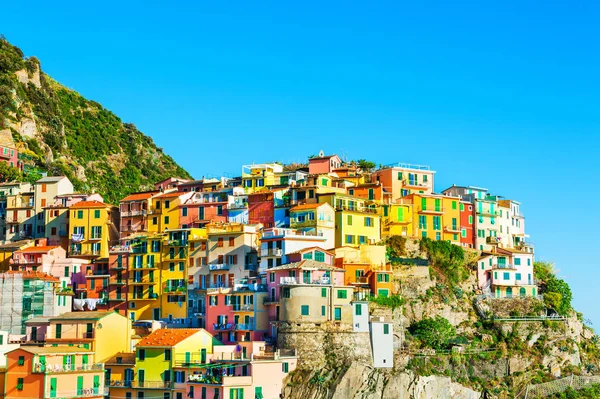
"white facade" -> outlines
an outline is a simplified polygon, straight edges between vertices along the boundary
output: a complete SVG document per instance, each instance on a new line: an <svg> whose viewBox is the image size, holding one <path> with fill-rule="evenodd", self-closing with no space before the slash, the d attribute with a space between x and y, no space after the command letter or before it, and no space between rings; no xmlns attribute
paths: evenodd
<svg viewBox="0 0 600 399"><path fill-rule="evenodd" d="M353 332L369 332L369 309L367 301L352 301L353 317Z"/></svg>
<svg viewBox="0 0 600 399"><path fill-rule="evenodd" d="M261 246L261 261L259 270L264 271L271 267L279 266L290 262L287 255L309 248L316 247L326 248L326 238L317 234L300 230L285 228L270 228L263 231Z"/></svg>
<svg viewBox="0 0 600 399"><path fill-rule="evenodd" d="M6 358L5 354L20 347L20 344L9 344L9 331L0 331L0 368L6 368Z"/></svg>
<svg viewBox="0 0 600 399"><path fill-rule="evenodd" d="M380 368L392 368L393 366L394 347L393 342L393 328L392 323L384 321L383 318L375 317L371 319L370 328L373 363L373 367Z"/></svg>

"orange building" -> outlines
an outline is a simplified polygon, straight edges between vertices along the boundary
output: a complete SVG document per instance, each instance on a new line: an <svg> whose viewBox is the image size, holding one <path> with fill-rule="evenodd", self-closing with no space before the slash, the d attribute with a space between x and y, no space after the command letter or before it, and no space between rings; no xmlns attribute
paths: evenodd
<svg viewBox="0 0 600 399"><path fill-rule="evenodd" d="M336 248L335 252L336 256L335 263L336 267L343 268L346 272L344 276L344 284L348 286L352 286L356 287L358 291L366 291L370 290L371 295L378 296L391 296L394 292L393 282L392 280L393 274L391 266L386 260L385 250L385 246L369 245L365 245L358 248L347 246Z"/></svg>
<svg viewBox="0 0 600 399"><path fill-rule="evenodd" d="M95 353L90 350L73 346L50 347L24 346L7 353L7 366L5 378L5 398L9 399L18 398L26 399L37 398L102 398L108 394L104 386L104 364L95 363Z"/></svg>
<svg viewBox="0 0 600 399"><path fill-rule="evenodd" d="M348 194L354 196L366 199L372 201L376 201L380 203L389 203L391 199L391 193L387 193L383 188L383 185L379 182L375 182L373 183L369 183L361 184L348 188Z"/></svg>

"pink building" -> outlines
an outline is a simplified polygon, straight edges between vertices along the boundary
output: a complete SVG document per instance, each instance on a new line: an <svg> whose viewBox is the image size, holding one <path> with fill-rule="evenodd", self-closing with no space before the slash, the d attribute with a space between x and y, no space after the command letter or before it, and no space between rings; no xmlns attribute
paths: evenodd
<svg viewBox="0 0 600 399"><path fill-rule="evenodd" d="M266 285L258 283L257 280L244 279L234 282L233 287L207 290L206 301L206 324L204 328L223 343L234 343L258 340L263 340L268 336L269 328L267 309L263 303L266 297Z"/></svg>
<svg viewBox="0 0 600 399"><path fill-rule="evenodd" d="M288 255L289 263L297 262L301 262L303 260L314 260L325 264L330 266L334 266L335 256L333 252L325 250L320 247L309 247L297 251Z"/></svg>
<svg viewBox="0 0 600 399"><path fill-rule="evenodd" d="M336 155L324 155L322 151L321 151L318 157L314 157L309 159L309 174L316 174L331 173L335 169L339 168L342 163L341 159Z"/></svg>
<svg viewBox="0 0 600 399"><path fill-rule="evenodd" d="M294 351L274 350L264 342L260 341L241 342L237 345L214 345L212 354L207 354L205 360L199 355L193 354L187 358L175 359L174 366L175 375L179 376L175 383L174 389L187 391L187 397L195 399L258 398L278 398L282 392L283 386L283 381L289 373L295 370L297 365L297 358Z"/></svg>
<svg viewBox="0 0 600 399"><path fill-rule="evenodd" d="M2 129L4 130L0 130L0 161L4 162L9 166L22 169L22 165L19 165L18 158L18 152L15 144L13 139L11 131L7 129Z"/></svg>
<svg viewBox="0 0 600 399"><path fill-rule="evenodd" d="M170 177L166 179L161 181L154 184L155 188L155 190L161 191L165 191L171 189L177 188L180 184L189 182L191 180L175 177Z"/></svg>
<svg viewBox="0 0 600 399"><path fill-rule="evenodd" d="M221 191L197 192L184 201L180 206L180 228L186 228L201 227L212 222L227 222L227 206L231 189Z"/></svg>
<svg viewBox="0 0 600 399"><path fill-rule="evenodd" d="M12 270L31 271L39 270L48 273L51 265L58 259L62 259L66 258L66 250L59 246L34 246L19 250L14 252L12 258L9 263Z"/></svg>
<svg viewBox="0 0 600 399"><path fill-rule="evenodd" d="M133 233L148 230L148 218L151 198L159 192L153 191L151 192L143 192L131 194L120 201L120 215L121 219L120 224L121 237L125 237Z"/></svg>

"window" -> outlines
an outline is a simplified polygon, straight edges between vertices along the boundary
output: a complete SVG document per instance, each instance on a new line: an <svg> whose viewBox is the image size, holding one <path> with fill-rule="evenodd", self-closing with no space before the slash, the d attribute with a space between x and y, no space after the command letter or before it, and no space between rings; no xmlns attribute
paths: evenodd
<svg viewBox="0 0 600 399"><path fill-rule="evenodd" d="M319 262L325 262L325 254L323 252L317 251L315 253L315 260Z"/></svg>
<svg viewBox="0 0 600 399"><path fill-rule="evenodd" d="M62 325L60 324L56 324L55 329L55 338L62 338Z"/></svg>
<svg viewBox="0 0 600 399"><path fill-rule="evenodd" d="M348 226L352 226L352 215L348 215L347 218L347 224Z"/></svg>
<svg viewBox="0 0 600 399"><path fill-rule="evenodd" d="M466 238L467 237L467 233L466 229L462 229L461 232L461 236L462 238Z"/></svg>
<svg viewBox="0 0 600 399"><path fill-rule="evenodd" d="M301 305L301 315L304 316L309 316L309 305Z"/></svg>
<svg viewBox="0 0 600 399"><path fill-rule="evenodd" d="M516 273L515 275L515 279L518 281L522 280L521 279L521 273Z"/></svg>
<svg viewBox="0 0 600 399"><path fill-rule="evenodd" d="M101 212L100 210L94 210L94 218L98 219L99 217L100 219Z"/></svg>
<svg viewBox="0 0 600 399"><path fill-rule="evenodd" d="M373 218L371 217L365 217L364 220L364 226L368 227L372 227L373 225Z"/></svg>
<svg viewBox="0 0 600 399"><path fill-rule="evenodd" d="M221 236L219 239L218 237L217 246L218 247L223 247L223 244L224 240Z"/></svg>
<svg viewBox="0 0 600 399"><path fill-rule="evenodd" d="M138 360L142 361L145 360L145 349L139 349L138 352Z"/></svg>
<svg viewBox="0 0 600 399"><path fill-rule="evenodd" d="M521 264L521 259L519 258L514 258L514 262L516 266L520 266Z"/></svg>
<svg viewBox="0 0 600 399"><path fill-rule="evenodd" d="M327 288L322 288L321 291L321 297L327 297Z"/></svg>
<svg viewBox="0 0 600 399"><path fill-rule="evenodd" d="M235 238L233 237L229 237L229 245L230 247L235 245Z"/></svg>
<svg viewBox="0 0 600 399"><path fill-rule="evenodd" d="M337 290L337 298L340 299L347 299L347 291L345 290Z"/></svg>
<svg viewBox="0 0 600 399"><path fill-rule="evenodd" d="M427 229L426 216L422 215L420 215L419 218L419 229Z"/></svg>
<svg viewBox="0 0 600 399"><path fill-rule="evenodd" d="M469 215L468 223L471 225L472 223L473 225L473 216L471 215Z"/></svg>
<svg viewBox="0 0 600 399"><path fill-rule="evenodd" d="M461 203L460 206L460 210L461 212L464 211L464 204Z"/></svg>
<svg viewBox="0 0 600 399"><path fill-rule="evenodd" d="M20 391L24 390L23 389L24 379L22 378L18 378L17 381L17 385L16 389Z"/></svg>
<svg viewBox="0 0 600 399"><path fill-rule="evenodd" d="M282 370L284 373L288 373L289 371L289 363L287 362L282 362Z"/></svg>
<svg viewBox="0 0 600 399"><path fill-rule="evenodd" d="M439 216L434 216L433 219L433 226L434 230L441 230L441 217Z"/></svg>
<svg viewBox="0 0 600 399"><path fill-rule="evenodd" d="M170 361L171 359L171 350L169 349L165 349L164 354L164 360L166 361Z"/></svg>
<svg viewBox="0 0 600 399"><path fill-rule="evenodd" d="M271 282L275 282L275 273L269 273L270 281Z"/></svg>
<svg viewBox="0 0 600 399"><path fill-rule="evenodd" d="M452 210L456 210L457 208L457 203L456 201L452 201Z"/></svg>
<svg viewBox="0 0 600 399"><path fill-rule="evenodd" d="M167 199L164 203L164 208L166 209L170 208L170 201L168 200Z"/></svg>
<svg viewBox="0 0 600 399"><path fill-rule="evenodd" d="M19 366L23 366L25 363L25 357L23 356L19 356L18 360L18 364Z"/></svg>
<svg viewBox="0 0 600 399"><path fill-rule="evenodd" d="M362 305L357 303L356 305L355 303L355 313L357 316L361 316L362 314Z"/></svg>
<svg viewBox="0 0 600 399"><path fill-rule="evenodd" d="M504 273L503 274L503 279L505 280L509 280L510 278L510 273L506 272Z"/></svg>
<svg viewBox="0 0 600 399"><path fill-rule="evenodd" d="M340 321L341 319L341 308L339 307L335 307L334 310L334 320L336 321Z"/></svg>
<svg viewBox="0 0 600 399"><path fill-rule="evenodd" d="M283 287L282 290L282 298L290 298L290 288L288 287Z"/></svg>
<svg viewBox="0 0 600 399"><path fill-rule="evenodd" d="M389 324L384 324L383 327L383 334L387 335L388 333L389 335Z"/></svg>
<svg viewBox="0 0 600 399"><path fill-rule="evenodd" d="M153 217L152 219L152 223L153 225L157 225L158 221L158 218L157 217Z"/></svg>
<svg viewBox="0 0 600 399"><path fill-rule="evenodd" d="M78 210L77 213L77 219L83 219L83 210Z"/></svg>
<svg viewBox="0 0 600 399"><path fill-rule="evenodd" d="M322 305L324 306L321 306L321 316L326 316L326 306Z"/></svg>
<svg viewBox="0 0 600 399"><path fill-rule="evenodd" d="M255 387L255 399L263 399L262 387Z"/></svg>
<svg viewBox="0 0 600 399"><path fill-rule="evenodd" d="M164 222L165 224L169 224L169 216L165 216L164 218Z"/></svg>
<svg viewBox="0 0 600 399"><path fill-rule="evenodd" d="M187 207L183 207L182 210L182 216L188 216L188 209Z"/></svg>
<svg viewBox="0 0 600 399"><path fill-rule="evenodd" d="M355 242L355 236L353 235L346 235L346 243L349 244L354 244Z"/></svg>

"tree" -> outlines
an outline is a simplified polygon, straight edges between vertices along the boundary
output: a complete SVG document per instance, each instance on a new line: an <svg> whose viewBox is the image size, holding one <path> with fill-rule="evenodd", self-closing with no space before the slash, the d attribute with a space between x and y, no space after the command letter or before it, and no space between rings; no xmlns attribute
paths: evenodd
<svg viewBox="0 0 600 399"><path fill-rule="evenodd" d="M0 181L4 182L8 182L17 181L21 179L22 174L20 170L14 167L8 165L4 162L0 162Z"/></svg>
<svg viewBox="0 0 600 399"><path fill-rule="evenodd" d="M361 169L365 171L369 171L375 168L376 166L376 164L374 162L365 160L366 159L361 159L357 161L358 165Z"/></svg>
<svg viewBox="0 0 600 399"><path fill-rule="evenodd" d="M572 308L571 306L572 294L571 290L569 286L564 280L553 277L546 282L545 292L544 295L546 296L553 293L561 295L561 300L559 305L554 308L559 314L563 315L567 315Z"/></svg>
<svg viewBox="0 0 600 399"><path fill-rule="evenodd" d="M413 324L409 327L409 332L418 338L424 346L436 349L442 349L448 346L449 341L455 337L456 333L455 327L451 325L448 320L440 316L436 316L435 318L425 318Z"/></svg>

